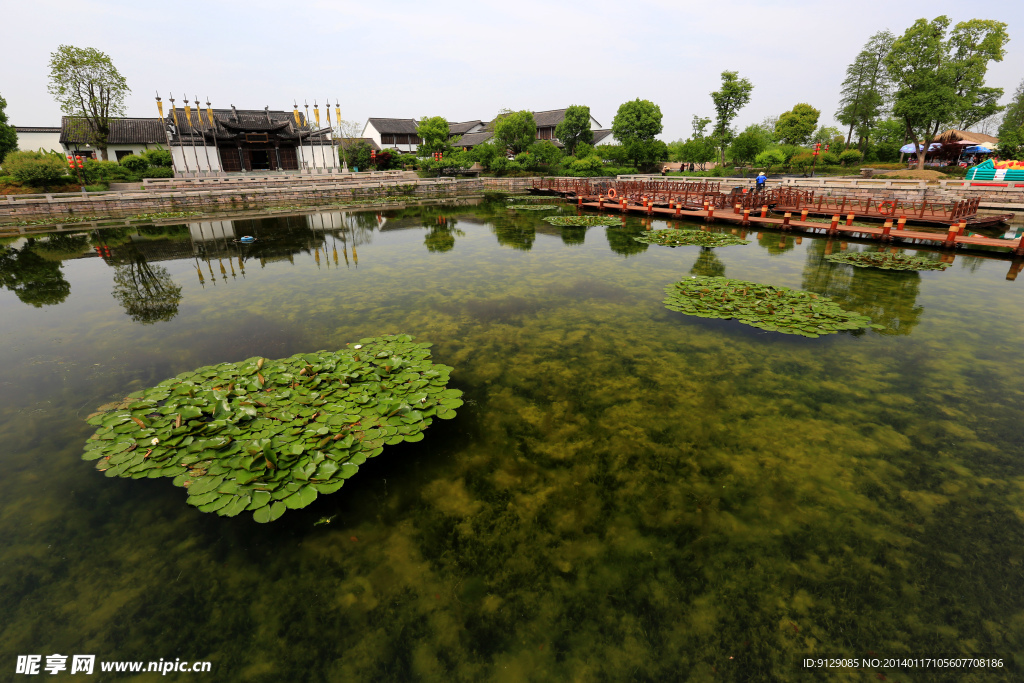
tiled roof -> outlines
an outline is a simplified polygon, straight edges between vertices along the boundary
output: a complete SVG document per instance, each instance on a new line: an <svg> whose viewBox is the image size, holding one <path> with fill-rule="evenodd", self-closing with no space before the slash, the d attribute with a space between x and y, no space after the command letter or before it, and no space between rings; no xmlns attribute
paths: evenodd
<svg viewBox="0 0 1024 683"><path fill-rule="evenodd" d="M458 140L451 143L456 147L465 146L469 147L484 143L493 137L493 132L483 131L482 132L472 133L464 135Z"/></svg>
<svg viewBox="0 0 1024 683"><path fill-rule="evenodd" d="M338 143L347 150L351 146L361 143L369 145L372 150L381 151L381 147L371 138L357 137L353 138L337 138Z"/></svg>
<svg viewBox="0 0 1024 683"><path fill-rule="evenodd" d="M593 135L593 145L595 146L601 144L610 144L610 140L605 143L601 142L607 138L612 138L612 133L611 129L598 129L592 131Z"/></svg>
<svg viewBox="0 0 1024 683"><path fill-rule="evenodd" d="M158 118L116 118L110 120L110 133L107 141L107 145L132 144L166 144L166 138L162 127ZM82 144L91 143L92 139L88 133L88 128L83 119L64 116L62 120L62 124L60 132L60 143L65 144Z"/></svg>
<svg viewBox="0 0 1024 683"><path fill-rule="evenodd" d="M475 127L483 125L482 120L476 120L472 121L469 121L457 123L449 123L449 129L451 134L463 134Z"/></svg>
<svg viewBox="0 0 1024 683"><path fill-rule="evenodd" d="M417 132L417 122L413 119L375 118L370 118L369 122L379 133L398 134L411 134L415 135Z"/></svg>
<svg viewBox="0 0 1024 683"><path fill-rule="evenodd" d="M534 119L537 127L553 127L558 125L565 117L566 109L560 109L537 112L533 112Z"/></svg>
<svg viewBox="0 0 1024 683"><path fill-rule="evenodd" d="M61 127L27 127L15 126L16 133L57 133L61 132Z"/></svg>

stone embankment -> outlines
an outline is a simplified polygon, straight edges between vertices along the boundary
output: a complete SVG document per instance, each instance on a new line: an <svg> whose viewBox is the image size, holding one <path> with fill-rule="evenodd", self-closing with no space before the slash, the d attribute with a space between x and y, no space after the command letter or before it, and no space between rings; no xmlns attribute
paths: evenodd
<svg viewBox="0 0 1024 683"><path fill-rule="evenodd" d="M211 178L160 179L146 181L143 186L133 185L136 189L91 193L42 194L36 195L5 195L0 201L0 225L31 221L97 218L118 218L165 212L200 212L245 211L286 206L311 206L387 198L432 198L466 196L491 191L524 192L532 186L532 178L419 179L414 173L384 172L383 173L301 177L255 176L224 179Z"/></svg>

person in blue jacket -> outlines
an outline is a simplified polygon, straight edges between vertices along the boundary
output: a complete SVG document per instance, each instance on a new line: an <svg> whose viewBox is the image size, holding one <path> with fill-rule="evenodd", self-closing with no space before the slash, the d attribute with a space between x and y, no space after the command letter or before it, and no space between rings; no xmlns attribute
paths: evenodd
<svg viewBox="0 0 1024 683"><path fill-rule="evenodd" d="M761 192L765 189L765 185L767 178L764 172L760 172L756 179L755 192Z"/></svg>

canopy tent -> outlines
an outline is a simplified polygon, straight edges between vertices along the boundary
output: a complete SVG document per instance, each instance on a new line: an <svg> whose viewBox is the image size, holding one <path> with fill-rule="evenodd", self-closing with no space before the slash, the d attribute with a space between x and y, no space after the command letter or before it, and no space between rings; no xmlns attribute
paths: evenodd
<svg viewBox="0 0 1024 683"><path fill-rule="evenodd" d="M902 153L917 153L919 146L913 143L902 146L899 151ZM942 144L933 142L928 147L928 152L933 152L942 148Z"/></svg>
<svg viewBox="0 0 1024 683"><path fill-rule="evenodd" d="M968 147L963 150L964 153L982 153L980 154L992 153L994 150L994 145L990 147L989 144L981 144Z"/></svg>

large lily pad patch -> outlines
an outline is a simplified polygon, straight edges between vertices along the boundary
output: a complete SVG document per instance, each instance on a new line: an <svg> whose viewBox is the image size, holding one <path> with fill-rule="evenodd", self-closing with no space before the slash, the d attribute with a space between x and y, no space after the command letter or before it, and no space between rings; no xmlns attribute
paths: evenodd
<svg viewBox="0 0 1024 683"><path fill-rule="evenodd" d="M663 229L654 231L649 231L632 238L639 242L672 247L685 246L716 247L749 244L749 241L730 234L709 232L702 230Z"/></svg>
<svg viewBox="0 0 1024 683"><path fill-rule="evenodd" d="M869 317L843 310L828 297L811 292L720 277L695 276L667 286L665 304L668 309L700 317L726 319L734 318L743 323L766 330L811 337L867 327L882 328L882 325L873 325Z"/></svg>
<svg viewBox="0 0 1024 683"><path fill-rule="evenodd" d="M843 252L845 253L825 255L825 260L861 267L871 267L892 270L916 271L925 270L944 270L951 264L920 256L911 256L901 253L865 252Z"/></svg>
<svg viewBox="0 0 1024 683"><path fill-rule="evenodd" d="M544 217L544 220L556 226L584 227L605 226L616 226L621 225L621 219L612 217L587 215L581 216L554 216Z"/></svg>
<svg viewBox="0 0 1024 683"><path fill-rule="evenodd" d="M86 443L84 456L108 477L152 478L168 477L188 491L188 502L201 510L231 517L250 510L258 523L276 520L287 510L308 506L321 494L334 493L368 458L378 456L386 445L419 441L434 417L449 419L462 404L460 390L446 388L452 368L432 362L428 343L416 343L408 334L365 339L338 352L320 351L278 360L255 358L199 368L102 407L87 420L99 429Z"/></svg>

